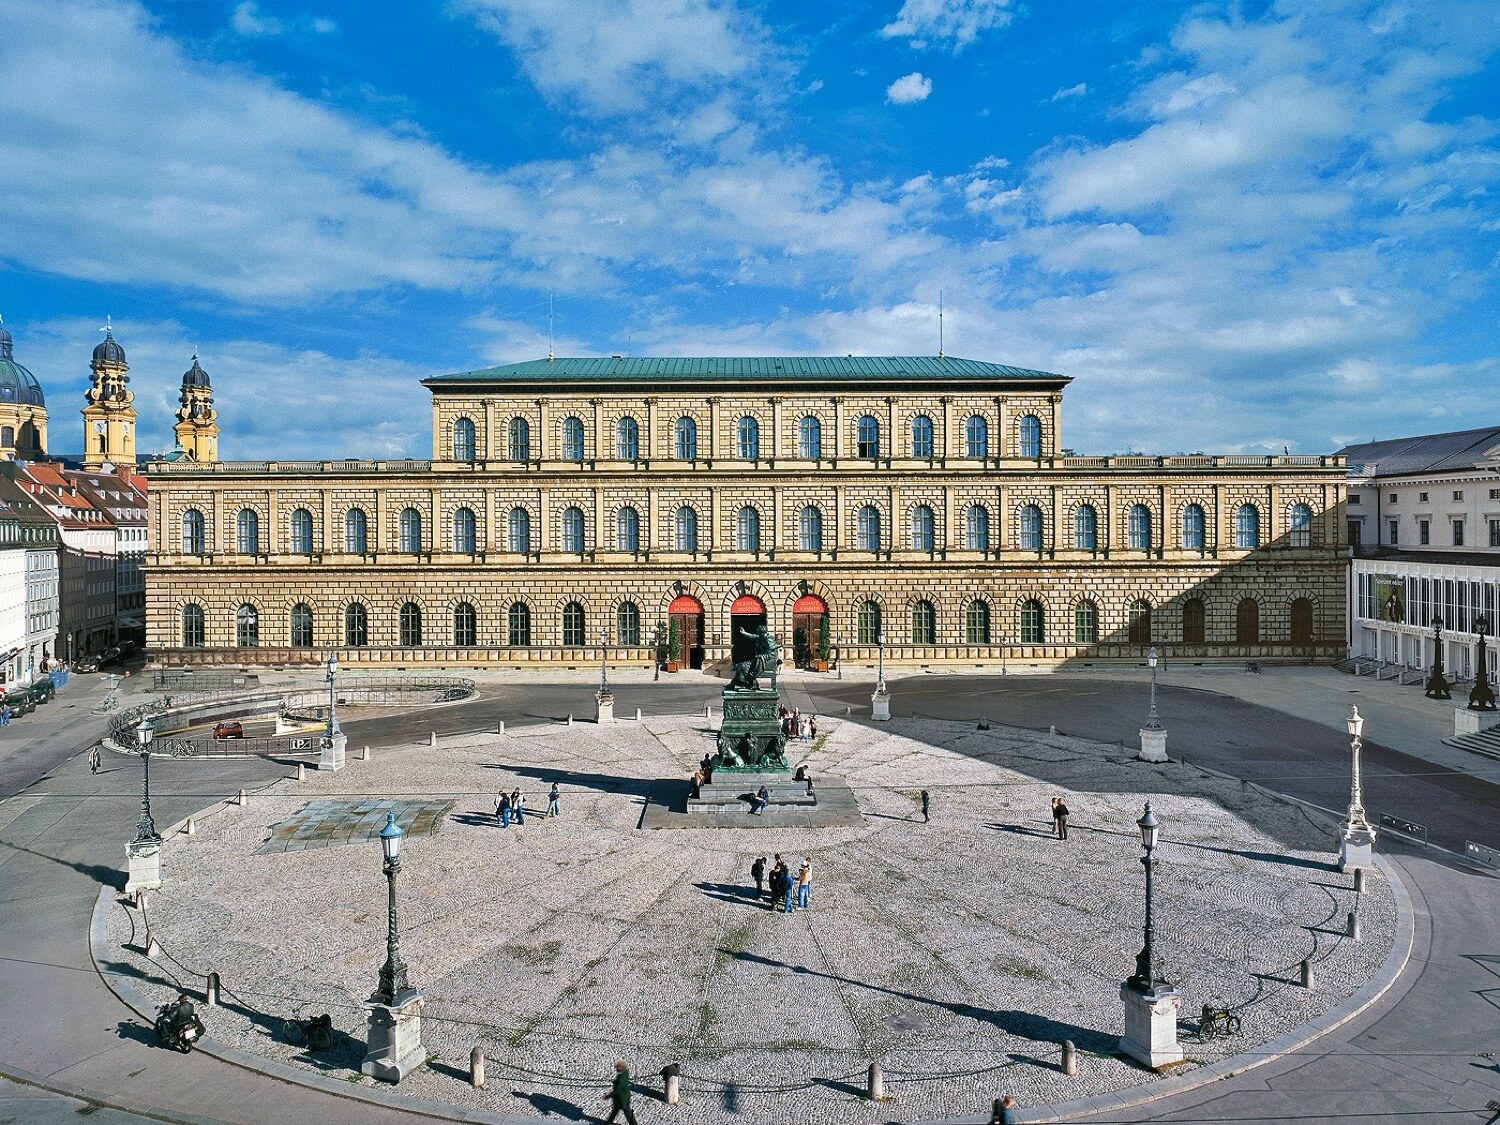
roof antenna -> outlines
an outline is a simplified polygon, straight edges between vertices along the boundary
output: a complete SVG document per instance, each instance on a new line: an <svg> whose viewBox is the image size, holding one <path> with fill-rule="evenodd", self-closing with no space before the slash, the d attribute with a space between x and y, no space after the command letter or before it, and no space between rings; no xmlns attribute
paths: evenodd
<svg viewBox="0 0 1500 1125"><path fill-rule="evenodd" d="M554 291L549 289L549 345L547 358L549 362L554 361L554 302L553 304Z"/></svg>
<svg viewBox="0 0 1500 1125"><path fill-rule="evenodd" d="M939 299L939 345L938 357L940 360L945 358L943 346L943 321L944 317L943 300L943 292L940 288Z"/></svg>

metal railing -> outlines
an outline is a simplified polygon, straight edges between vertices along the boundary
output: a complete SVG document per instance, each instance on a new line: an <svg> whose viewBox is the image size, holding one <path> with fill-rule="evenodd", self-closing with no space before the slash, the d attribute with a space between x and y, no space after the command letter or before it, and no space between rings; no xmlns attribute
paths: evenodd
<svg viewBox="0 0 1500 1125"><path fill-rule="evenodd" d="M342 705L368 705L381 706L459 701L473 696L476 683L470 678L432 675L405 675L357 674L340 678L337 687L337 702ZM289 693L281 700L280 715L290 721L315 722L327 720L327 689L319 688Z"/></svg>

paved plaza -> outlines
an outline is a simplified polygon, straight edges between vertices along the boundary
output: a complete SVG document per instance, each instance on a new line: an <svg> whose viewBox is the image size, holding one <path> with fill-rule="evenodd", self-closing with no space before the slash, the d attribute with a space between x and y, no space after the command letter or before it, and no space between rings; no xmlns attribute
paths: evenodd
<svg viewBox="0 0 1500 1125"><path fill-rule="evenodd" d="M223 976L226 1005L208 1014L212 1042L362 1085L363 1009L385 955L385 884L377 846L362 829L309 850L263 850L318 802L453 802L436 832L408 840L399 887L403 953L427 1001L422 1030L433 1061L399 1086L400 1094L545 1119L591 1113L614 1058L629 1059L643 1087L660 1089L659 1067L680 1063L686 1092L674 1122L911 1121L981 1113L1003 1092L1032 1107L1160 1081L1114 1056L1122 1019L1118 989L1140 946L1143 896L1137 817L1145 794L1164 826L1157 881L1158 944L1165 972L1182 990L1188 1071L1264 1044L1339 1006L1380 972L1396 933L1395 898L1380 871L1357 902L1350 878L1331 870L1327 826L1254 789L1180 765L1142 766L1112 746L1029 731L934 720L901 720L884 728L830 719L820 742L789 747L789 760L853 792L863 823L833 829L767 825L655 831L640 824L656 787L679 784L711 743L702 718L647 717L643 723L542 725L380 749L373 760L253 792L247 807L220 804L167 844L167 886L150 900L148 919L108 893L101 900L108 971L156 1003L213 969ZM754 901L750 862L776 852L814 864L811 910L786 916ZM281 1042L282 1019L328 1011L341 1034L331 1051L313 1056ZM1236 1040L1198 1043L1189 1030L1206 1001L1233 1007L1245 1028ZM527 824L502 830L492 815L497 789L527 792ZM883 1065L894 1102L875 1107L859 1098L868 1062ZM1051 796L1063 794L1074 812L1069 841L1050 837ZM473 1091L464 1080L475 1043L489 1056L488 1088ZM1056 1064L1063 1039L1080 1048L1078 1075L1065 1077ZM562 818L544 819L547 785L562 784ZM1344 918L1357 908L1364 932L1358 943L1344 936ZM1295 983L1304 957L1316 966L1312 991ZM932 792L932 823L923 824L917 796ZM144 957L146 922L162 952Z"/></svg>

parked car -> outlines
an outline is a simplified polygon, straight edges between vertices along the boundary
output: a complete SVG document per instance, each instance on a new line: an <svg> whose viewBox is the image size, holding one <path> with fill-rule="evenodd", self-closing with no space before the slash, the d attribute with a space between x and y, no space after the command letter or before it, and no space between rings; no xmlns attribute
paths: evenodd
<svg viewBox="0 0 1500 1125"><path fill-rule="evenodd" d="M5 693L4 702L9 706L13 716L19 716L27 714L35 710L36 704L27 690L22 688Z"/></svg>
<svg viewBox="0 0 1500 1125"><path fill-rule="evenodd" d="M223 721L215 725L212 736L215 740L236 739L242 739L244 735L242 724L237 721Z"/></svg>
<svg viewBox="0 0 1500 1125"><path fill-rule="evenodd" d="M99 663L97 658L92 656L88 656L79 659L74 662L72 666L72 671L76 673L93 673L98 671L99 667Z"/></svg>
<svg viewBox="0 0 1500 1125"><path fill-rule="evenodd" d="M41 704L49 702L55 697L56 687L52 680L44 677L33 682L25 690L35 704Z"/></svg>

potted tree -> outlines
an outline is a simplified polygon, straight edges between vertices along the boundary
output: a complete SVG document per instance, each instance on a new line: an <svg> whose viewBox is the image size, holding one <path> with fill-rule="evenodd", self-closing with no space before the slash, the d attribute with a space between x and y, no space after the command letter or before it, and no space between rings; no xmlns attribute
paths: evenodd
<svg viewBox="0 0 1500 1125"><path fill-rule="evenodd" d="M831 637L825 622L819 632L818 645L818 658L814 664L815 671L828 672L831 649Z"/></svg>
<svg viewBox="0 0 1500 1125"><path fill-rule="evenodd" d="M679 621L674 617L670 619L666 670L671 673L679 671L681 664L681 635Z"/></svg>

